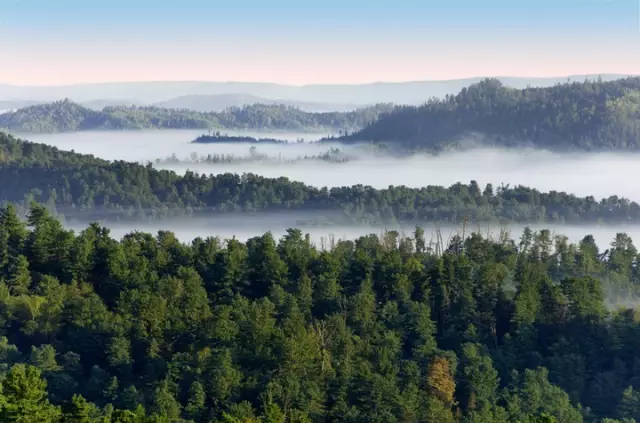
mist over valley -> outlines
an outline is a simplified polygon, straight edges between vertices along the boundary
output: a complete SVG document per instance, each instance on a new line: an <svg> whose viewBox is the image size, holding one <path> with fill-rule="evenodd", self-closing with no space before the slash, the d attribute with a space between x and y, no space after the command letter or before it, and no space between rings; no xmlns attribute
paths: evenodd
<svg viewBox="0 0 641 423"><path fill-rule="evenodd" d="M257 138L268 137L290 141L285 145L256 145L254 154L269 156L273 160L238 163L194 163L191 156L228 155L240 158L249 156L252 145L244 143L195 144L190 141L203 134L203 130L151 130L147 131L105 131L25 135L29 140L109 160L121 160L144 163L176 157L180 162L155 164L157 168L183 173L188 170L203 174L252 173L273 178L284 177L318 187L336 187L362 184L380 188L403 185L410 187L422 187L428 185L448 185L475 180L482 186L490 182L496 187L504 184L529 186L544 191L562 191L581 196L593 196L598 199L614 195L640 201L639 168L640 164L639 155L631 153L577 152L564 154L530 148L511 149L481 148L433 154L393 155L367 144L312 143L328 134L314 133L239 131L224 131L230 135L243 135ZM338 149L352 160L342 163L334 163L320 160L294 161L299 158L322 155L332 149Z"/></svg>
<svg viewBox="0 0 641 423"><path fill-rule="evenodd" d="M100 222L109 229L111 236L118 240L131 232L144 232L155 234L159 231L172 231L180 241L188 244L197 238L217 237L224 241L234 238L244 242L251 238L260 236L270 231L277 240L284 236L289 228L299 228L305 234L309 234L314 245L319 248L329 248L340 240L355 240L360 237L374 234L383 240L383 234L388 231L395 231L404 237L411 237L417 225L424 229L426 243L434 247L440 236L446 247L450 239L456 235L468 237L472 233L478 233L484 237L498 241L503 233L518 243L526 226L535 231L550 230L552 236L558 235L567 237L570 243L578 243L587 235L592 235L598 248L603 251L609 248L617 233L627 233L637 246L641 238L639 225L566 225L539 223L525 224L479 224L471 223L466 226L449 224L427 224L419 222L406 222L382 225L349 225L311 226L305 223L316 218L323 218L329 216L320 213L283 212L279 213L241 213L230 215L216 215L167 219L151 222L146 221L122 222ZM89 222L83 219L82 214L77 214L67 222L63 221L65 226L76 231L83 231Z"/></svg>
<svg viewBox="0 0 641 423"><path fill-rule="evenodd" d="M615 1L555 2L454 1L261 1L221 2L200 0L0 1L0 423L640 423L641 151L638 3Z"/></svg>
<svg viewBox="0 0 641 423"><path fill-rule="evenodd" d="M250 173L271 178L284 177L316 187L334 187L366 185L381 189L391 186L423 187L427 185L449 186L458 182L477 181L480 186L523 185L543 191L561 191L584 197L607 198L614 195L639 202L639 155L627 153L597 153L581 152L565 154L530 148L506 149L478 147L462 151L443 152L437 155L420 153L398 155L366 143L344 144L333 142L314 142L328 134L263 131L224 131L231 136L284 139L288 144L269 144L229 143L199 144L191 142L204 132L200 130L148 130L144 131L98 131L51 134L28 134L30 140L100 158L152 164L157 169L170 170L180 174L190 171L202 174ZM410 222L394 225L339 225L312 227L300 223L310 219L310 214L302 215L285 211L281 214L258 215L246 214L168 219L150 223L143 220L124 223L106 222L114 237L119 238L131 231L156 232L163 229L174 232L181 241L188 242L197 237L215 236L245 240L271 230L275 237L283 235L288 228L301 227L319 247L330 239L352 239L372 233L380 235L385 229L408 233L413 231L415 223ZM566 235L573 242L579 242L586 234L593 234L600 248L606 249L617 232L627 232L638 246L640 226L530 224L533 229L551 229L554 234ZM427 239L438 227L445 237L461 231L458 225L428 225L417 223L426 229ZM469 230L496 237L505 226L471 224ZM344 163L313 159L333 149L348 158ZM88 221L80 213L72 217L71 229L81 230ZM512 225L506 228L518 240L525 225ZM207 162L208 157L228 157L229 162ZM313 217L328 217L317 213Z"/></svg>
<svg viewBox="0 0 641 423"><path fill-rule="evenodd" d="M241 95L253 97L243 103L264 99L272 101L284 100L305 103L323 103L348 105L353 104L371 104L390 101L401 104L420 104L430 97L443 97L481 80L481 77L450 80L439 80L390 83L348 84L313 84L302 86L269 83L196 81L190 82L165 81L81 84L60 86L18 86L0 83L0 97L18 100L41 101L56 101L67 97L79 102L90 103L98 100L123 103L124 101L141 105L160 103L172 105L175 101L180 107L184 107L184 96L224 96L233 99L234 103L227 103L223 106L238 105L236 96ZM598 77L607 82L627 76L623 74L584 74L558 77L540 78L499 77L505 84L515 88L524 88L528 86L549 86L570 81L596 80ZM207 106L207 110L221 109Z"/></svg>

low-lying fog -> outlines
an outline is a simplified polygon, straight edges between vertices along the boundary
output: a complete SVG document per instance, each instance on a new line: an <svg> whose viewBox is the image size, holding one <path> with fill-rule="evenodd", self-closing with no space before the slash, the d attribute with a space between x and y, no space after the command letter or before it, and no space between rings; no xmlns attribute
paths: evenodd
<svg viewBox="0 0 641 423"><path fill-rule="evenodd" d="M335 147L357 158L346 163L334 163L317 160L309 160L293 163L256 162L246 163L196 163L163 164L156 167L182 172L188 169L203 173L241 173L250 172L270 177L285 177L314 186L340 186L360 184L383 188L393 185L416 187L428 185L448 185L475 180L482 186L486 183L530 186L543 191L555 190L568 192L580 196L593 196L598 199L615 195L626 197L635 201L640 201L639 154L589 153L559 154L533 149L511 150L483 149L443 154L439 156L417 155L407 158L384 157L360 146L347 146L335 144L306 144L256 145L257 153L277 158L289 159L322 154ZM85 153L112 160L117 159L142 162L165 159L175 154L179 160L188 159L194 152L198 157L216 154L247 156L250 144L190 144L191 140L202 134L203 130L156 130L152 131L100 132L83 132L60 134L35 134L24 137L30 140L54 145L62 149ZM267 136L292 141L302 138L308 141L316 140L326 134L232 131L225 131L232 135L247 135L258 138Z"/></svg>
<svg viewBox="0 0 641 423"><path fill-rule="evenodd" d="M278 239L285 234L286 229L298 226L296 221L308 219L313 216L308 214L289 212L288 213L251 215L237 215L171 219L154 222L106 223L106 227L110 228L112 237L119 239L128 233L135 231L155 234L160 230L173 231L181 241L188 243L197 237L215 236L224 239L236 238L243 241L255 236L259 236L269 231ZM631 225L601 226L597 225L589 226L530 224L531 230L550 229L554 235L566 235L570 242L577 243L586 235L591 234L601 250L607 249L618 231L627 233L638 248L640 237L640 226ZM352 226L310 227L300 228L304 233L308 233L316 246L320 248L329 246L330 238L352 240L361 236L374 233L380 235L386 230L395 230L410 237L414 230L414 224L399 224L399 225L377 226L356 225ZM465 233L476 232L495 238L499 236L502 230L508 230L512 239L519 239L526 225L514 224L503 227L502 225L468 225ZM443 240L461 232L461 226L447 225L421 224L425 231L426 241L436 241L436 231L440 230ZM87 225L78 223L67 223L66 226L77 231L85 229Z"/></svg>
<svg viewBox="0 0 641 423"><path fill-rule="evenodd" d="M222 154L246 154L249 148L247 144L240 145L236 144L191 144L192 141L201 135L206 134L207 130L197 129L195 130L152 130L130 131L85 131L66 133L44 134L16 134L19 138L55 146L63 150L73 150L78 153L94 155L107 160L148 161L168 157L175 153L180 158L188 157L193 151L203 156L212 153ZM306 141L314 141L332 134L322 133L280 132L267 132L224 130L220 132L232 136L248 136L256 138L272 138L293 142L292 146L296 146L295 141L302 139ZM328 149L319 146L319 151ZM298 151L304 152L302 148Z"/></svg>

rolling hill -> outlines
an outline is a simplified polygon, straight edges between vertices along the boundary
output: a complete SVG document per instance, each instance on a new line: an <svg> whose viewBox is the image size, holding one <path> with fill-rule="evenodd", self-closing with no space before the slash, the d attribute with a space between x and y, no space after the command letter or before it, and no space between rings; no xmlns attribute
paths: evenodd
<svg viewBox="0 0 641 423"><path fill-rule="evenodd" d="M521 146L525 145L555 150L574 150L639 151L639 76L611 81L590 81L561 84L552 87L516 89L507 87L496 79L487 79L463 89L456 95L449 95L444 100L433 99L418 107L399 107L356 133L340 138L343 142L372 141L406 147L424 149L440 149L480 143L498 146Z"/></svg>
<svg viewBox="0 0 641 423"><path fill-rule="evenodd" d="M150 106L146 107L126 106L110 106L97 111L66 100L31 106L12 112L0 114L0 128L19 133L42 133L93 130L169 129L239 129L343 132L357 130L377 119L380 114L392 110L392 104L382 104L349 112L309 113L297 108L280 105L265 105L257 104L240 108L229 108L217 113L213 112L208 113L182 109L169 109Z"/></svg>

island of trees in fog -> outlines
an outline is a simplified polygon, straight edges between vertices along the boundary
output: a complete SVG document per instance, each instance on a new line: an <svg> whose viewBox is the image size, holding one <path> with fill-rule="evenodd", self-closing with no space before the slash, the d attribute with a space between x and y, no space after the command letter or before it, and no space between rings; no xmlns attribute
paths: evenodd
<svg viewBox="0 0 641 423"><path fill-rule="evenodd" d="M195 152L189 155L189 157L181 159L174 153L169 157L156 159L152 162L147 162L156 165L197 164L233 164L254 163L258 162L262 163L293 164L308 161L322 161L328 163L348 163L352 158L337 148L331 148L327 151L323 153L300 156L292 158L285 158L281 156L272 156L258 152L256 146L251 146L248 150L247 154L241 156L232 154L209 154L206 156L200 156ZM250 142L250 144L260 144L262 140L255 142ZM233 137L243 140L248 137ZM276 142L273 144L281 144L281 142ZM269 140L265 143L272 144ZM245 141L239 141L238 142L245 143Z"/></svg>
<svg viewBox="0 0 641 423"><path fill-rule="evenodd" d="M193 143L204 144L229 143L236 143L259 144L259 143L266 144L286 144L287 141L271 138L258 138L247 136L235 136L226 134L222 134L218 131L214 133L203 134L192 141Z"/></svg>

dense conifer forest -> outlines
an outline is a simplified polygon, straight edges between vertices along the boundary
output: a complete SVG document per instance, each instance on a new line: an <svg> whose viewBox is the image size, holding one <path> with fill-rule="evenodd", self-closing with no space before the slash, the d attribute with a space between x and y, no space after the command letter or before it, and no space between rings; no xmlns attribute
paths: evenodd
<svg viewBox="0 0 641 423"><path fill-rule="evenodd" d="M639 151L639 76L607 82L593 81L569 83L543 88L514 89L504 86L497 79L486 79L442 100L434 99L419 107L400 107L383 116L362 130L338 139L345 142L364 141L386 142L398 147L424 149L439 149L461 147L468 145L519 146L530 145L535 147L556 150Z"/></svg>
<svg viewBox="0 0 641 423"><path fill-rule="evenodd" d="M600 252L589 234L577 246L547 231L533 232L527 228L516 243L506 236L493 241L476 234L435 245L427 242L420 228L409 238L393 232L338 243L328 250L317 250L300 230L291 230L279 241L269 233L241 242L199 238L182 245L171 232L132 233L117 242L106 228L94 223L78 234L65 229L40 205L33 203L24 223L12 205L0 209L0 421L33 423L306 422L350 422L607 423L639 421L639 313L619 305L639 298L639 253L626 234L618 234L608 249Z"/></svg>
<svg viewBox="0 0 641 423"><path fill-rule="evenodd" d="M395 186L380 190L361 185L335 188L316 188L284 178L268 178L252 174L199 175L189 172L183 176L134 163L105 161L94 157L63 151L43 144L29 143L0 132L0 201L27 204L32 200L44 203L63 214L81 211L93 219L160 217L179 214L281 211L307 211L322 212L348 223L386 223L402 221L459 223L464 220L471 222L637 223L640 217L639 203L614 196L605 199L581 198L562 192L542 192L523 186L481 186L472 180L468 185L459 183L449 187L429 186L418 188Z"/></svg>
<svg viewBox="0 0 641 423"><path fill-rule="evenodd" d="M218 131L214 133L203 134L192 141L193 143L208 144L213 144L222 143L226 144L231 143L254 144L280 144L282 145L287 144L287 141L271 138L258 138L247 136L233 136L219 133Z"/></svg>
<svg viewBox="0 0 641 423"><path fill-rule="evenodd" d="M641 423L641 182L641 80L638 67L639 3L629 1L517 2L498 1L202 1L114 0L100 1L0 1L0 423Z"/></svg>
<svg viewBox="0 0 641 423"><path fill-rule="evenodd" d="M173 232L133 232L116 241L105 226L93 222L77 233L65 228L60 217L82 214L85 219L144 219L184 215L277 212L314 212L350 223L445 222L466 225L472 222L639 223L639 204L624 198L582 198L562 192L542 192L523 186L481 186L476 182L418 188L395 186L380 190L367 186L317 188L283 178L268 178L253 174L183 175L121 160L112 162L0 134L0 423L299 423L344 422L363 423L639 423L639 253L630 236L619 232L607 247L599 249L589 233L576 245L566 237L526 228L518 240L504 233L493 239L467 231L448 239L427 240L420 226L409 237L393 231L317 247L300 229L291 229L279 240L269 232L243 242L209 237L181 243ZM558 130L574 120L561 117L550 127L532 132L534 142L560 133L556 147L615 150L635 149L627 137L639 128L621 123L638 111L638 79L557 86L550 91L510 90L487 80L443 102L431 102L422 108L395 112L381 121L428 109L441 110L466 104L460 98L478 99L478 110L494 110L501 122L511 122L500 104L512 104L524 116L539 107L539 96L560 101L567 93L601 99L621 113L616 124L597 107L591 121L577 108L581 128L602 128L571 139ZM412 148L435 148L429 136L417 144L400 136L396 141ZM63 130L83 129L74 118L66 119ZM141 123L150 109L135 109ZM412 131L411 121L404 121L398 129ZM438 120L446 128L449 114L444 112ZM212 155L211 163L233 159ZM609 131L625 127L622 138ZM100 122L100 112L84 122Z"/></svg>

